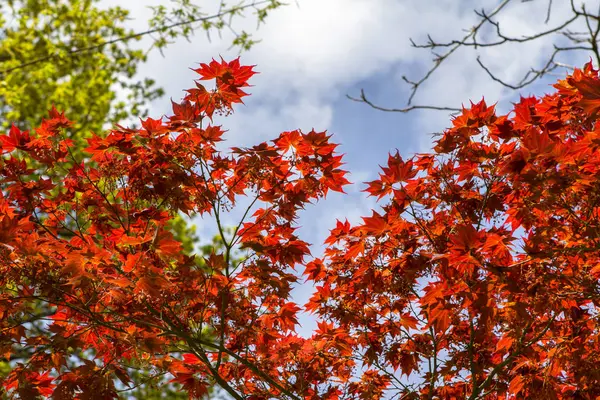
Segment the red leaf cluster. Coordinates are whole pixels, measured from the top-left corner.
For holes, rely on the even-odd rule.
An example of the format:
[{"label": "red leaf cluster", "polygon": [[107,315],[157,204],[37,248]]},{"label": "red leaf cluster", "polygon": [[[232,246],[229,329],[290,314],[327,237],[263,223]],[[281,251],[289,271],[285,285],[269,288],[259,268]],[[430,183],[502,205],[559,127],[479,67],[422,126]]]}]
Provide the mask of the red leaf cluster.
[{"label": "red leaf cluster", "polygon": [[[68,139],[71,122],[55,110],[32,134],[13,127],[7,135],[0,136],[4,157],[0,161],[0,259],[0,352],[7,360],[21,350],[28,351],[27,362],[17,362],[3,384],[8,393],[28,399],[40,395],[56,398],[117,398],[115,378],[128,386],[131,366],[140,365],[173,377],[192,397],[201,398],[214,383],[247,398],[262,398],[292,390],[317,396],[319,385],[329,374],[328,358],[337,348],[319,347],[319,341],[308,341],[294,333],[300,308],[288,299],[297,278],[291,270],[309,256],[309,245],[297,236],[296,214],[308,203],[323,198],[329,190],[340,191],[347,182],[336,147],[325,132],[284,132],[272,142],[224,153],[215,148],[224,132],[220,127],[201,123],[215,112],[229,113],[234,103],[240,103],[253,69],[236,61],[204,64],[197,71],[203,79],[216,79],[216,89],[207,92],[198,82],[181,103],[173,103],[173,115],[165,119],[144,119],[137,130],[118,126],[103,136],[89,138],[89,160],[75,160],[69,155],[73,142]],[[247,210],[236,233],[202,264],[182,254],[181,245],[167,229],[167,223],[179,213],[212,216],[220,230],[222,214],[247,205],[239,198],[248,198],[259,207]],[[94,358],[76,363],[67,360],[74,354],[91,354]],[[26,322],[46,319],[43,333]],[[41,170],[28,169],[27,158],[38,160]],[[241,261],[231,257],[235,248],[244,250]]]},{"label": "red leaf cluster", "polygon": [[[600,272],[600,213],[600,124],[596,113],[600,107],[600,79],[590,64],[555,85],[557,92],[538,98],[522,98],[509,115],[500,115],[483,101],[465,108],[437,142],[434,153],[417,155],[407,160],[393,154],[377,180],[368,183],[367,192],[382,201],[382,210],[355,227],[340,223],[330,234],[325,260],[310,264],[306,273],[318,288],[307,306],[357,344],[354,353],[368,369],[355,378],[368,379],[375,373],[388,394],[407,399],[575,399],[595,399],[600,393],[600,374],[596,373],[600,357],[599,284]],[[368,398],[383,398],[361,383],[360,390],[348,390],[353,399],[369,392]]]},{"label": "red leaf cluster", "polygon": [[[591,64],[555,85],[557,92],[538,98],[522,98],[509,115],[500,115],[483,101],[464,109],[436,144],[434,151],[407,159],[391,154],[379,177],[365,188],[383,206],[356,226],[340,221],[331,231],[323,259],[310,259],[309,245],[298,236],[296,220],[301,208],[348,184],[336,146],[325,132],[285,132],[271,142],[221,153],[216,146],[224,134],[220,127],[201,124],[215,112],[226,114],[245,94],[241,89],[255,72],[238,62],[213,61],[196,69],[202,80],[215,79],[216,88],[208,92],[199,82],[166,120],[145,119],[139,129],[117,128],[89,140],[89,161],[74,160],[70,155],[69,121],[55,109],[33,134],[13,128],[1,140],[3,157],[0,162],[0,354],[9,360],[20,349],[28,351],[27,362],[17,362],[2,384],[11,396],[23,398],[117,398],[119,387],[130,385],[129,366],[139,364],[166,375],[196,399],[206,395],[209,385],[219,385],[235,399],[514,399],[592,399],[600,395],[600,323],[598,318],[600,266],[600,125],[597,121],[600,81]],[[210,216],[221,232],[224,245],[201,263],[184,255],[166,225],[178,212]],[[301,308],[289,299],[292,288],[299,280],[298,266],[316,290],[304,309],[317,314],[317,329],[308,339],[295,334]],[[222,232],[222,215],[237,207],[244,215],[231,238]],[[94,360],[68,361],[74,353],[92,355]],[[28,157],[37,160],[43,169],[33,171],[27,164]],[[44,333],[31,324],[38,319],[46,320]],[[231,255],[236,248],[244,253],[239,259]],[[38,315],[42,303],[47,313]]]}]

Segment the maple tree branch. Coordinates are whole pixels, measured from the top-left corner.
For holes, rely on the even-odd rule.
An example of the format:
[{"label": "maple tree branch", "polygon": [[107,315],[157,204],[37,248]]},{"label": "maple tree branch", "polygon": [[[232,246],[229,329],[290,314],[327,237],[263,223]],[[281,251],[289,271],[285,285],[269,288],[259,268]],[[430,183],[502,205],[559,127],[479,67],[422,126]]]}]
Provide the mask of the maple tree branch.
[{"label": "maple tree branch", "polygon": [[[380,363],[376,358],[374,361],[373,359],[373,364],[378,370],[386,375],[389,379],[393,381],[400,386],[400,388],[406,391],[414,391],[408,385],[404,383],[394,374],[387,370]],[[362,358],[358,357],[350,357],[358,361],[362,361]],[[398,388],[397,385],[396,388]]]},{"label": "maple tree branch", "polygon": [[260,195],[257,194],[251,203],[247,208],[234,229],[231,240],[230,245],[230,246],[234,246],[237,241],[236,237],[238,232],[244,221],[248,215],[251,209],[254,205],[259,199]]},{"label": "maple tree branch", "polygon": [[195,344],[196,340],[188,335],[186,332],[179,328],[179,324],[177,324],[171,320],[167,316],[162,313],[160,313],[146,301],[144,299],[144,303],[149,311],[156,317],[161,319],[162,321],[166,321],[169,327],[168,331],[162,328],[165,333],[184,340],[190,347],[190,348],[194,353],[206,366],[210,370],[212,378],[236,400],[243,400],[243,397],[222,378],[218,370],[212,364],[206,355],[203,348],[198,346]]},{"label": "maple tree branch", "polygon": [[[225,236],[223,227],[220,219],[221,197],[217,196],[217,199],[212,204],[219,234],[226,248],[225,255],[225,275],[229,280],[229,259],[231,247]],[[225,312],[227,298],[225,290],[230,288],[228,284],[226,288],[222,288],[220,291],[221,302],[220,307],[220,330],[219,337],[220,345],[223,346],[225,342],[225,329],[226,331]],[[223,353],[219,349],[216,365],[217,371],[221,364]],[[209,170],[208,175],[212,181],[215,193],[219,193],[219,190]],[[207,164],[205,168],[209,169]],[[203,175],[204,177],[204,171],[202,171]]]},{"label": "maple tree branch", "polygon": [[[150,375],[142,379],[140,379],[140,382],[134,385],[130,386],[128,385],[126,389],[120,389],[115,392],[120,393],[124,393],[135,389],[166,375],[168,373],[165,371],[161,372],[159,372],[153,375]],[[128,365],[120,364],[120,368],[121,367],[127,368],[135,370],[140,368],[135,368]]]},{"label": "maple tree branch", "polygon": [[[100,313],[90,311],[90,310],[85,308],[85,304],[82,303],[84,307],[80,307],[67,301],[62,301],[58,299],[52,299],[41,296],[21,296],[17,299],[35,299],[47,303],[51,306],[61,306],[66,307],[87,318],[97,324],[114,331],[122,333],[128,333],[123,329],[111,324],[102,319],[97,318]],[[74,297],[68,293],[57,288],[55,290],[73,298],[75,300],[81,302],[79,299]],[[84,321],[76,321],[80,324]],[[91,326],[85,327],[90,328]]]},{"label": "maple tree branch", "polygon": [[[203,17],[193,18],[189,20],[176,22],[169,25],[159,27],[138,32],[128,35],[105,41],[98,44],[76,49],[68,50],[64,54],[56,53],[51,54],[29,61],[20,64],[16,66],[0,70],[0,77],[19,69],[30,67],[39,63],[52,60],[61,57],[65,55],[69,56],[73,56],[92,51],[99,50],[108,45],[127,41],[140,38],[144,36],[163,31],[177,27],[210,20],[220,18],[224,16],[238,12],[248,8],[254,7],[271,2],[270,0],[259,0],[248,4],[244,4],[224,10],[220,10],[215,14]],[[0,57],[0,62],[10,59],[8,56]]]},{"label": "maple tree branch", "polygon": [[[585,15],[584,15],[587,28],[590,35],[588,42],[592,47],[591,49],[594,54],[596,58],[596,63],[600,65],[600,52],[598,48],[598,35],[600,31],[600,18],[596,18],[596,25],[595,30],[592,26],[590,19],[595,19],[590,15],[585,12],[585,2],[582,6],[582,10],[584,11]],[[600,3],[597,15],[600,17]]]},{"label": "maple tree branch", "polygon": [[[524,36],[520,38],[510,37],[501,32],[500,24],[492,20],[490,16],[486,15],[485,11],[480,12],[476,11],[474,12],[485,21],[495,27],[496,34],[501,40],[496,42],[478,43],[474,37],[474,42],[466,42],[460,43],[464,46],[485,47],[491,47],[501,45],[508,42],[524,43],[538,39],[561,31],[566,28],[578,19],[581,16],[575,13],[572,17],[555,27],[529,36]],[[435,45],[440,46],[440,43]]]},{"label": "maple tree branch", "polygon": [[469,360],[470,366],[472,390],[474,392],[476,389],[478,384],[477,379],[476,366],[474,358],[474,344],[475,332],[473,320],[471,316],[469,323],[469,343],[467,347],[468,349]]},{"label": "maple tree branch", "polygon": [[482,202],[482,204],[479,215],[477,219],[478,219],[476,230],[479,231],[483,222],[485,210],[490,197],[491,191],[491,187],[494,183],[496,177],[497,176],[492,173],[492,178],[490,182],[489,182],[484,179],[485,189],[486,189],[484,198]]},{"label": "maple tree branch", "polygon": [[[183,339],[196,351],[203,353],[202,348],[198,348],[195,343],[201,344],[203,346],[209,347],[226,354],[232,357],[242,364],[250,369],[271,385],[282,393],[294,400],[302,400],[295,396],[254,364],[223,346],[203,339],[190,336],[179,327],[181,323],[177,324],[165,315],[160,313],[145,300],[144,303],[149,311],[158,318],[159,317],[168,323],[169,329],[164,332]],[[219,373],[207,359],[208,363],[207,367],[210,368],[215,378],[219,381],[219,385],[225,385],[229,387],[228,383],[221,378]],[[202,354],[195,354],[200,358]],[[233,388],[230,389],[237,394]],[[241,397],[234,397],[241,399]],[[225,386],[223,388],[227,390]]]},{"label": "maple tree branch", "polygon": [[[0,329],[0,334],[11,330],[25,324],[29,323],[33,325],[34,322],[47,320],[47,317],[51,316],[55,314],[55,310],[50,310],[39,314],[27,313],[29,314],[27,318],[21,319],[16,322],[12,321],[17,318],[14,314],[8,317],[7,321],[14,325],[7,326]],[[19,359],[24,359],[30,357],[33,353],[27,348],[21,348],[19,352],[11,352],[10,361],[13,361]]]},{"label": "maple tree branch", "polygon": [[552,8],[553,2],[553,0],[549,0],[547,10],[545,23],[548,23],[550,19],[551,15]]},{"label": "maple tree branch", "polygon": [[205,346],[210,347],[223,352],[227,354],[235,359],[243,365],[247,367],[262,378],[279,391],[294,400],[301,400],[299,397],[295,396],[289,391],[284,388],[272,378],[267,374],[261,370],[254,364],[223,346],[218,345],[201,339],[192,339]]},{"label": "maple tree branch", "polygon": [[91,178],[85,169],[77,161],[76,157],[72,154],[71,148],[67,148],[70,156],[74,164],[78,166],[78,168],[86,178],[100,196],[101,196],[108,206],[125,232],[127,233],[129,232],[128,227],[126,227],[121,218],[120,213],[113,203],[111,202],[103,191],[101,191],[97,184]]},{"label": "maple tree branch", "polygon": [[409,201],[409,206],[411,210],[410,214],[414,219],[417,224],[427,238],[433,248],[436,252],[440,252],[439,251],[438,247],[433,239],[433,237],[428,229],[426,228],[421,219],[417,214],[413,204],[415,200],[410,196],[402,184],[401,187],[402,191]]},{"label": "maple tree branch", "polygon": [[225,390],[235,399],[240,400],[244,399],[235,389],[230,386],[228,382],[223,379],[218,371],[218,367],[214,367],[201,347],[193,346],[194,352],[202,361],[207,367],[211,372],[213,379]]},{"label": "maple tree branch", "polygon": [[527,344],[523,345],[522,343],[528,331],[533,323],[533,319],[529,321],[519,340],[519,346],[517,350],[509,355],[505,360],[495,366],[485,379],[469,397],[469,400],[475,400],[479,398],[479,394],[489,386],[496,375],[506,366],[510,363],[527,348],[541,339],[545,334],[558,316],[559,315],[555,313],[538,335],[531,339]]},{"label": "maple tree branch", "polygon": [[[460,193],[456,189],[455,180],[449,182],[449,176],[443,172],[439,175],[445,185],[445,189],[450,191],[455,197],[457,200],[452,201],[454,202],[447,201],[447,205],[455,205],[462,197]],[[465,214],[465,210],[461,207],[454,207],[457,211],[461,219],[463,224],[467,225],[471,223],[470,218]],[[455,157],[450,161],[455,162]]]},{"label": "maple tree branch", "polygon": [[438,377],[437,378],[438,370],[438,359],[437,355],[438,351],[438,343],[433,326],[432,324],[429,329],[432,340],[433,347],[432,351],[433,361],[433,367],[430,366],[429,395],[429,400],[433,400],[435,392],[435,387]]},{"label": "maple tree branch", "polygon": [[[217,208],[215,208],[215,217],[220,235],[226,248],[225,257],[225,261],[226,275],[229,280],[230,276],[230,263],[231,251],[235,244],[237,232],[252,208],[260,196],[257,194],[251,203],[246,209],[235,229],[228,243],[223,230]],[[221,320],[220,339],[220,345],[224,348],[225,342],[225,316],[226,300],[227,300],[225,291],[221,295],[221,307],[220,314]],[[223,352],[219,350],[217,361],[217,369],[221,364]]]}]

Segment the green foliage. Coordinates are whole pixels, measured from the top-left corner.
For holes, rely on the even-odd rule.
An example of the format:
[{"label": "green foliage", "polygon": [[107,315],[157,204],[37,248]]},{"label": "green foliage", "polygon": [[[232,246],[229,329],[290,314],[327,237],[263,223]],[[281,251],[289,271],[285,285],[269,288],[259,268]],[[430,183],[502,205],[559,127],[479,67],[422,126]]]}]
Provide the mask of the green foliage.
[{"label": "green foliage", "polygon": [[146,117],[145,105],[165,93],[151,78],[137,79],[138,66],[146,60],[149,49],[143,49],[134,45],[143,36],[152,34],[153,46],[161,50],[180,36],[190,40],[197,30],[218,31],[227,28],[236,34],[232,44],[245,51],[257,42],[245,30],[237,34],[231,23],[247,9],[252,8],[259,24],[264,21],[269,12],[283,5],[277,0],[266,0],[230,6],[221,1],[217,14],[206,15],[199,6],[190,0],[174,0],[170,6],[163,5],[153,8],[154,15],[149,21],[149,30],[141,32],[134,32],[125,28],[126,19],[131,18],[128,11],[119,7],[101,9],[97,7],[98,0],[8,0],[0,3],[0,127],[6,129],[13,121],[22,129],[28,129],[47,115],[40,110],[50,109],[53,104],[77,123],[70,132],[80,149],[91,131],[101,132],[109,126],[132,116]]},{"label": "green foliage", "polygon": [[5,377],[10,371],[10,367],[8,363],[4,362],[0,362],[0,378]]},{"label": "green foliage", "polygon": [[[130,47],[135,38],[104,46],[94,51],[70,54],[75,50],[100,44],[108,38],[121,37],[132,34],[123,27],[129,11],[118,7],[102,10],[96,7],[93,0],[11,0],[1,5],[2,19],[0,23],[0,120],[4,129],[15,120],[21,129],[28,129],[41,119],[40,110],[49,109],[53,104],[76,120],[78,124],[71,130],[74,141],[83,146],[90,131],[101,132],[107,123],[115,123],[131,115],[145,114],[142,110],[145,103],[163,94],[162,89],[156,88],[152,80],[147,79],[137,82],[132,79],[136,73],[138,65],[146,59],[144,51]],[[124,92],[126,102],[117,102],[116,89]],[[46,58],[42,63],[34,61]],[[36,62],[30,66],[24,65],[31,62]]]},{"label": "green foliage", "polygon": [[270,12],[284,5],[280,0],[243,1],[233,5],[225,1],[221,0],[217,12],[209,15],[200,7],[191,0],[171,0],[172,8],[163,5],[152,7],[154,14],[150,21],[150,27],[156,30],[157,39],[154,44],[159,50],[171,43],[176,37],[183,37],[190,40],[196,30],[203,30],[211,38],[210,33],[216,31],[220,34],[223,29],[227,29],[235,35],[231,46],[243,50],[248,50],[259,41],[253,39],[251,34],[243,30],[238,32],[232,24],[233,20],[242,16],[247,8],[251,8],[256,16],[257,27],[264,22]]},{"label": "green foliage", "polygon": [[185,220],[183,216],[179,215],[169,222],[169,227],[174,236],[176,240],[180,241],[183,247],[183,252],[188,256],[195,253],[195,245],[199,242],[200,238],[196,235],[196,229],[195,225],[191,225]]}]

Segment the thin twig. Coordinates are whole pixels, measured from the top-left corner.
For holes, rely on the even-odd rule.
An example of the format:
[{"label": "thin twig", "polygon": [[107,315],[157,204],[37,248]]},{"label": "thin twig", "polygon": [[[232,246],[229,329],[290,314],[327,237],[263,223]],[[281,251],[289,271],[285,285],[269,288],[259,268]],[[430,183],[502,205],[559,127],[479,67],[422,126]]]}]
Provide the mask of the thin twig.
[{"label": "thin twig", "polygon": [[[498,15],[507,7],[511,0],[502,0],[490,13],[483,10],[474,10],[475,14],[480,18],[476,25],[470,28],[465,36],[459,39],[442,42],[435,41],[431,35],[427,35],[427,41],[423,44],[416,43],[411,39],[410,44],[416,48],[429,49],[434,56],[433,65],[417,80],[412,80],[402,75],[402,79],[411,86],[411,88],[406,107],[396,108],[379,106],[368,99],[362,89],[360,96],[355,97],[347,95],[350,100],[364,103],[380,111],[405,113],[418,109],[459,112],[459,108],[430,105],[412,105],[413,100],[423,83],[431,78],[441,65],[461,47],[480,48],[498,47],[508,43],[514,43],[521,44],[556,35],[560,38],[565,38],[570,42],[565,44],[555,40],[554,50],[541,67],[533,67],[523,75],[520,81],[511,83],[502,79],[488,66],[482,60],[481,55],[476,55],[476,62],[489,77],[493,81],[513,90],[519,90],[550,74],[558,67],[568,67],[556,59],[559,54],[580,51],[589,51],[593,53],[597,63],[600,63],[600,48],[598,44],[600,36],[600,7],[596,14],[591,13],[586,10],[585,5],[576,6],[574,0],[570,0],[571,12],[564,20],[553,27],[533,34],[520,37],[512,37],[503,32],[497,19]],[[491,26],[497,38],[480,42],[477,36],[485,26]],[[577,21],[585,18],[587,32],[576,32],[568,29]],[[549,23],[553,9],[553,0],[548,0],[545,16],[545,23]],[[444,49],[443,53],[437,50]]]},{"label": "thin twig", "polygon": [[417,109],[427,109],[432,110],[445,111],[460,112],[460,109],[451,107],[436,106],[420,105],[414,105],[403,108],[387,108],[378,106],[373,103],[367,98],[365,94],[364,89],[361,89],[361,93],[360,98],[353,97],[349,95],[346,95],[347,98],[353,101],[365,103],[373,108],[381,111],[390,112],[400,112],[405,113]]}]

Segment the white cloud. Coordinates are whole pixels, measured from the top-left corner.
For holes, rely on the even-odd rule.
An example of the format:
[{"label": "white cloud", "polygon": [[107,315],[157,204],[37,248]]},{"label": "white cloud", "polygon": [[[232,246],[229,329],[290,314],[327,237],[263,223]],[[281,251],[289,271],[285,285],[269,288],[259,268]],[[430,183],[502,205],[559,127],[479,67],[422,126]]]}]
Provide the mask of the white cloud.
[{"label": "white cloud", "polygon": [[330,126],[333,112],[331,105],[325,103],[319,99],[312,99],[304,97],[293,98],[286,102],[277,104],[265,103],[256,106],[236,107],[234,117],[229,117],[222,123],[231,132],[226,136],[227,144],[234,143],[238,145],[252,145],[262,141],[275,139],[280,132],[299,129],[306,133],[313,129],[321,131]]},{"label": "white cloud", "polygon": [[[426,50],[411,48],[409,37],[422,44],[428,35],[441,42],[461,37],[478,19],[472,9],[493,8],[497,1],[458,2],[451,0],[422,1],[418,2],[382,0],[300,0],[272,13],[255,35],[263,41],[243,55],[243,62],[257,65],[261,74],[253,78],[252,99],[247,103],[253,106],[240,111],[227,122],[234,137],[247,138],[249,134],[257,139],[269,138],[276,132],[264,134],[267,129],[288,130],[300,126],[327,130],[333,119],[332,103],[346,95],[349,87],[359,81],[381,77],[404,93],[408,87],[399,79],[402,74],[416,79],[431,66],[431,54]],[[490,80],[475,62],[474,53],[466,49],[453,55],[420,90],[416,100],[420,104],[457,105],[485,96],[489,103],[506,98],[508,91]],[[203,33],[199,32],[191,43],[181,40],[166,49],[164,59],[156,52],[151,54],[149,62],[141,68],[140,74],[152,76],[167,89],[167,97],[180,98],[183,88],[189,87],[195,74],[187,69],[219,55],[231,58],[236,54],[229,48],[232,37],[227,31],[221,40],[213,34],[213,41],[208,43]],[[523,45],[479,49],[478,53],[500,77],[510,79],[520,76],[532,65],[536,65],[548,54],[550,42],[544,39]],[[508,7],[500,19],[501,26],[507,34],[515,37],[545,29],[566,14],[567,1],[554,6],[553,20],[548,26],[544,22],[546,5],[538,1]],[[410,122],[425,132],[438,131],[449,124],[447,114],[432,112]],[[134,29],[143,29],[150,13],[148,5],[165,4],[160,0],[131,4]],[[236,29],[254,31],[256,20],[251,14],[235,22]],[[168,112],[168,103],[163,99],[154,104],[155,113]],[[429,148],[430,137],[422,134],[421,150]],[[102,4],[116,4],[116,0],[103,0]],[[237,127],[243,127],[244,132],[237,133]],[[206,3],[214,8],[217,1]],[[253,105],[260,100],[260,106]]]}]

